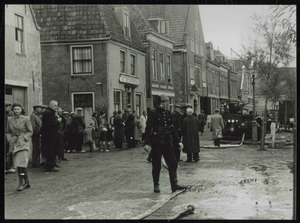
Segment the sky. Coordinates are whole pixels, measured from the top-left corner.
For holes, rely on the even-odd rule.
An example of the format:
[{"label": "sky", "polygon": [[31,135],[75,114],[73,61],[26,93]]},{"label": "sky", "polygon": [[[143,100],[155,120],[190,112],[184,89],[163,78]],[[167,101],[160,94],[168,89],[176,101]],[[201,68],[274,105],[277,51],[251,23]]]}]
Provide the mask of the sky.
[{"label": "sky", "polygon": [[[199,5],[200,14],[204,36],[204,39],[206,43],[211,41],[215,50],[219,49],[225,56],[230,57],[237,58],[238,56],[233,53],[231,55],[231,48],[236,52],[241,55],[242,51],[242,44],[246,45],[250,43],[247,42],[249,36],[253,35],[251,27],[253,27],[253,20],[249,17],[254,15],[255,13],[259,15],[265,15],[269,14],[269,5]],[[288,66],[296,67],[296,59]]]}]

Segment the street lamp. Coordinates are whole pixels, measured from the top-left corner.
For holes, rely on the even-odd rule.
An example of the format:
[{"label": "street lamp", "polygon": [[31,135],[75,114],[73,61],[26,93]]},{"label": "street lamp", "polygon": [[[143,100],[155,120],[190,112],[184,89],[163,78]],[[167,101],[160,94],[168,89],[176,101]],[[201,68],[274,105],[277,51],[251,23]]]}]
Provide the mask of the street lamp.
[{"label": "street lamp", "polygon": [[257,123],[255,118],[256,114],[255,105],[255,70],[252,70],[252,74],[253,82],[252,81],[253,87],[253,112],[252,129],[252,142],[255,146],[257,143]]}]

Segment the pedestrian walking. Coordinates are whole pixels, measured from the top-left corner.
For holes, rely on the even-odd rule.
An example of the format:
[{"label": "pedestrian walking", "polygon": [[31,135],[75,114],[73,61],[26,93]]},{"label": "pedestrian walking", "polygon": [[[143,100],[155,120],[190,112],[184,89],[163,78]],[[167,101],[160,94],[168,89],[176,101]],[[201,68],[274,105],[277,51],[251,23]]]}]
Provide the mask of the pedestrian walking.
[{"label": "pedestrian walking", "polygon": [[220,147],[220,140],[222,137],[222,132],[224,128],[224,124],[222,116],[219,114],[220,110],[219,109],[215,109],[215,114],[211,116],[211,129],[209,129],[213,132],[212,136],[214,141],[214,145]]},{"label": "pedestrian walking", "polygon": [[141,128],[142,136],[141,140],[144,144],[145,135],[145,131],[147,118],[147,114],[146,111],[143,111],[143,115],[141,115],[140,120],[141,124]]},{"label": "pedestrian walking", "polygon": [[32,125],[33,130],[32,141],[32,167],[35,168],[40,167],[40,152],[41,148],[40,144],[40,130],[42,123],[42,121],[40,117],[41,109],[41,105],[34,105],[33,108],[34,110],[30,116],[30,120]]},{"label": "pedestrian walking", "polygon": [[187,187],[178,184],[177,173],[177,168],[178,166],[173,147],[178,145],[182,148],[182,144],[180,141],[176,130],[173,126],[171,119],[171,113],[168,109],[169,98],[163,94],[158,97],[158,104],[156,108],[150,110],[147,121],[146,125],[145,138],[145,143],[144,150],[150,150],[150,144],[152,149],[152,174],[154,186],[154,192],[158,193],[160,192],[159,183],[159,177],[161,169],[161,161],[162,155],[165,160],[168,167],[170,181],[172,192],[179,190],[186,189]]},{"label": "pedestrian walking", "polygon": [[113,121],[114,131],[114,144],[117,149],[122,149],[122,145],[124,140],[124,123],[123,123],[121,115],[121,111],[119,110]]},{"label": "pedestrian walking", "polygon": [[48,108],[44,111],[42,119],[41,135],[41,139],[42,155],[45,156],[46,160],[46,171],[50,171],[55,172],[59,171],[59,169],[55,167],[55,159],[59,152],[59,122],[60,118],[57,118],[56,113],[56,109],[58,106],[58,102],[55,100],[51,100]]},{"label": "pedestrian walking", "polygon": [[11,153],[13,158],[13,166],[17,167],[19,179],[19,184],[17,190],[21,191],[26,188],[29,188],[30,186],[27,169],[30,153],[30,137],[32,136],[33,132],[32,126],[29,117],[23,115],[25,114],[23,106],[21,103],[14,103],[12,106],[14,116],[8,120],[8,125],[7,132],[6,136],[9,143],[9,153]]},{"label": "pedestrian walking", "polygon": [[206,124],[207,119],[206,115],[202,109],[201,112],[198,116],[198,118],[200,125],[200,130],[202,136],[204,132],[204,127]]},{"label": "pedestrian walking", "polygon": [[192,162],[193,159],[196,162],[198,162],[200,158],[199,157],[200,148],[199,137],[199,133],[201,129],[200,123],[198,119],[197,118],[193,116],[193,111],[190,107],[187,110],[187,116],[183,121],[182,127],[183,141],[183,152],[188,154],[187,155],[187,162]]},{"label": "pedestrian walking", "polygon": [[135,126],[134,125],[134,121],[135,117],[134,116],[132,112],[131,114],[131,110],[129,107],[127,110],[128,114],[129,112],[128,117],[125,123],[125,131],[126,135],[127,149],[134,148],[135,148],[134,133]]},{"label": "pedestrian walking", "polygon": [[[175,105],[175,110],[172,114],[172,122],[174,126],[174,127],[177,131],[179,138],[181,141],[182,134],[182,130],[181,111],[182,107],[178,104]],[[178,146],[174,146],[174,150],[175,156],[178,162],[183,161],[180,159],[180,155],[181,151],[180,148]]]},{"label": "pedestrian walking", "polygon": [[[41,137],[40,139],[40,148],[41,146],[40,152],[41,150],[40,155],[41,153],[40,157],[41,163],[40,162],[41,166],[41,167],[45,168],[46,166],[46,158],[43,153],[42,151],[43,151],[41,140]],[[42,105],[41,108],[41,110],[40,117],[42,121],[43,114],[46,110],[48,107],[47,105]]]}]

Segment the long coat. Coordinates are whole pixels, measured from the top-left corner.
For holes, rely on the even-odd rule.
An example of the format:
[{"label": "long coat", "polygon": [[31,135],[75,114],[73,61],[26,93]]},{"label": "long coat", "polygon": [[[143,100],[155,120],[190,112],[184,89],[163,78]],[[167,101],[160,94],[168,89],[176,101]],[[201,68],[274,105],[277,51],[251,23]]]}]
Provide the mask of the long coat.
[{"label": "long coat", "polygon": [[181,114],[176,111],[175,111],[171,114],[172,120],[174,127],[177,131],[179,138],[181,138],[182,134],[182,125]]},{"label": "long coat", "polygon": [[139,119],[135,118],[134,123],[135,128],[134,129],[134,139],[136,140],[140,140],[141,130],[141,123]]},{"label": "long coat", "polygon": [[140,118],[141,126],[141,132],[144,133],[145,133],[146,125],[147,117],[143,115],[142,114]]},{"label": "long coat", "polygon": [[124,125],[122,119],[120,115],[116,115],[113,121],[114,131],[114,141],[115,145],[123,146],[122,145],[122,144],[124,140]]},{"label": "long coat", "polygon": [[28,117],[21,115],[17,118],[18,117],[12,117],[8,119],[7,128],[7,132],[6,136],[9,143],[9,153],[12,153],[13,157],[14,166],[19,167],[27,167],[29,159],[30,153],[30,137],[32,136],[33,132],[32,126],[29,117]]},{"label": "long coat", "polygon": [[33,131],[34,134],[38,135],[40,134],[40,130],[42,123],[41,119],[37,111],[35,111],[31,114],[30,119],[32,125]]},{"label": "long coat", "polygon": [[212,137],[214,138],[212,139],[222,138],[222,131],[224,128],[224,124],[222,116],[218,114],[215,114],[211,116],[211,131],[213,131]]},{"label": "long coat", "polygon": [[195,153],[200,152],[199,134],[200,128],[200,124],[198,119],[192,115],[190,115],[183,119],[182,127],[183,141],[184,149],[183,147],[183,152],[188,153]]},{"label": "long coat", "polygon": [[60,124],[55,113],[55,112],[56,111],[51,108],[47,108],[43,113],[41,130],[40,129],[41,135],[41,139],[42,155],[46,157],[49,156],[55,156],[59,154],[59,134]]}]

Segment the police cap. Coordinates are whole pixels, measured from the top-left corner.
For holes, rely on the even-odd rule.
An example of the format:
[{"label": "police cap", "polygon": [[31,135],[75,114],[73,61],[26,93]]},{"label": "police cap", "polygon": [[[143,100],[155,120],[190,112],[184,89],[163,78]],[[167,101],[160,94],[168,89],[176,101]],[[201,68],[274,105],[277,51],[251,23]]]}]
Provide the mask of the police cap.
[{"label": "police cap", "polygon": [[169,98],[165,95],[161,95],[159,96],[158,97],[158,103],[165,101],[169,101]]}]

